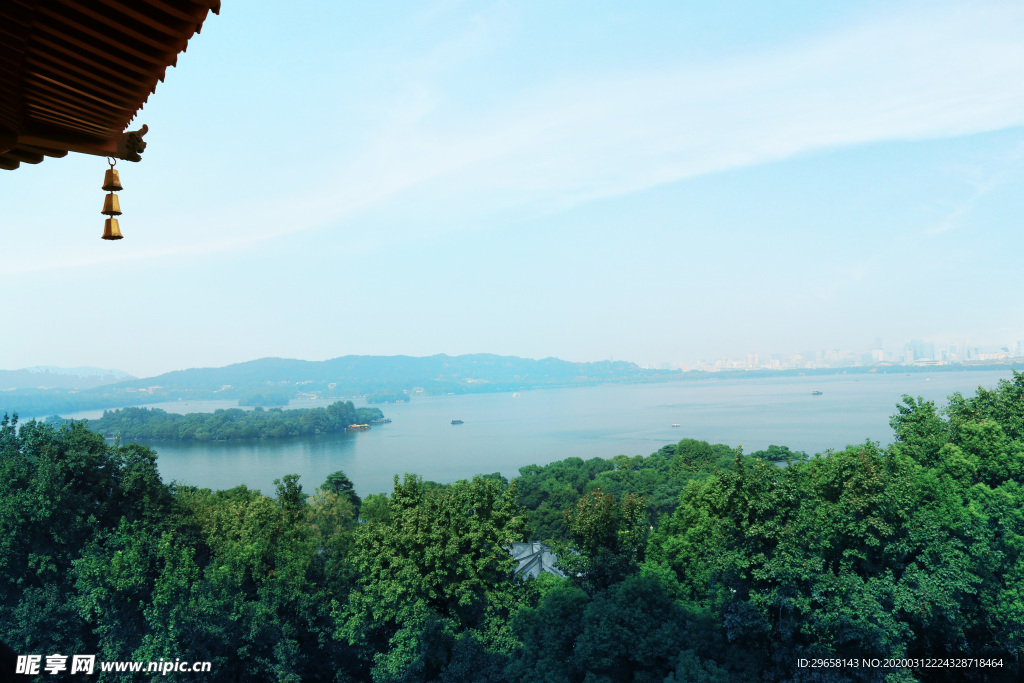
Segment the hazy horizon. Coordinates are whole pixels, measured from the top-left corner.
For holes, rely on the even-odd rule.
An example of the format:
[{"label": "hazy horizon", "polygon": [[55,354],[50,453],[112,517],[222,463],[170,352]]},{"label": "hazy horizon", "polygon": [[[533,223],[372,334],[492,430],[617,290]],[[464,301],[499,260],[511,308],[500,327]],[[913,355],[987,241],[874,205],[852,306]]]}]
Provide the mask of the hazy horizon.
[{"label": "hazy horizon", "polygon": [[649,366],[760,353],[799,353],[813,349],[897,347],[914,340],[997,346],[1024,340],[1018,256],[1024,249],[1024,90],[1024,7],[1013,3],[867,2],[851,6],[801,2],[694,7],[666,4],[443,3],[346,6],[316,1],[283,18],[270,3],[225,4],[220,16],[211,16],[132,124],[150,126],[142,163],[120,162],[123,241],[100,241],[103,159],[75,154],[0,174],[5,205],[0,284],[18,298],[0,341],[0,368],[46,366],[115,368],[139,377],[270,357],[321,360],[348,355],[496,354],[586,362],[616,359]]},{"label": "hazy horizon", "polygon": [[[347,354],[322,358],[288,358],[277,356],[267,356],[237,360],[220,365],[198,365],[169,368],[153,374],[137,374],[119,367],[108,368],[88,365],[69,367],[45,365],[16,368],[8,368],[0,367],[0,373],[14,373],[18,372],[64,374],[89,377],[102,373],[119,373],[124,374],[117,381],[124,379],[144,379],[170,373],[198,369],[214,369],[272,359],[291,360],[316,363],[329,361],[348,356],[358,356],[384,358],[427,358],[438,355],[451,357],[468,356],[500,356],[532,361],[538,361],[552,359],[580,363],[591,363],[609,361],[630,363],[643,368],[656,368],[660,365],[672,365],[667,369],[688,371],[702,369],[694,366],[696,362],[667,361],[657,364],[642,364],[627,358],[611,358],[577,361],[549,356],[531,358],[505,354],[494,354],[487,352],[479,352],[463,354],[440,353],[427,355],[397,354],[382,355],[378,354]],[[980,344],[976,346],[988,352],[1007,345],[987,344]],[[800,353],[785,351],[776,353],[762,354],[771,357],[800,355]],[[864,351],[864,349],[849,349],[840,345],[834,348],[853,354]],[[1017,341],[1017,350],[1024,350],[1024,345]],[[952,364],[961,364],[965,359],[951,361]],[[751,354],[736,354],[735,358],[742,358]],[[1020,353],[1015,358],[1024,358],[1024,353]],[[1001,364],[993,360],[993,367]],[[720,368],[727,371],[735,368]],[[752,352],[756,357],[759,352]],[[820,352],[829,350],[821,348]],[[807,353],[806,349],[801,353]]]}]

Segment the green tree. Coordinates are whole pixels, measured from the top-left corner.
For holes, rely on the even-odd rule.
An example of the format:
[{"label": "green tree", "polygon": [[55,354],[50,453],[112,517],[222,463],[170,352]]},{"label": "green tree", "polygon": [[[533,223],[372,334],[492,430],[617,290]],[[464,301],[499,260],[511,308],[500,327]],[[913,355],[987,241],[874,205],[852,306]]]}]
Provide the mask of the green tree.
[{"label": "green tree", "polygon": [[515,586],[511,578],[514,563],[506,548],[513,542],[522,540],[523,519],[514,485],[505,489],[493,480],[478,477],[445,487],[427,487],[420,478],[407,475],[403,483],[396,476],[394,489],[387,506],[388,514],[361,526],[356,533],[353,562],[357,585],[344,609],[337,614],[341,624],[337,635],[362,648],[364,658],[374,663],[373,680],[391,680],[414,674],[426,680],[436,676],[448,666],[459,632],[478,632],[491,650],[506,655],[514,646],[507,619],[516,602]]},{"label": "green tree", "polygon": [[583,616],[589,601],[588,594],[568,582],[563,582],[543,596],[536,608],[520,610],[514,617],[514,630],[524,645],[509,666],[508,675],[511,680],[534,680],[546,683],[578,682],[583,680],[585,670],[575,656],[576,639],[583,633]]},{"label": "green tree", "polygon": [[621,580],[635,571],[643,560],[644,548],[649,529],[646,507],[643,499],[633,494],[628,494],[619,501],[612,495],[597,488],[581,498],[575,507],[565,513],[566,522],[572,541],[572,547],[564,549],[560,554],[559,566],[583,588],[589,592],[601,590]]},{"label": "green tree", "polygon": [[361,500],[355,492],[353,483],[341,469],[328,475],[325,482],[321,488],[332,492],[347,499],[352,505],[357,515],[361,504]]},{"label": "green tree", "polygon": [[890,420],[890,425],[894,431],[895,441],[899,448],[921,465],[930,467],[935,465],[938,453],[945,441],[947,425],[939,416],[935,404],[920,397],[916,399],[904,394],[901,405],[897,405],[897,412]]}]

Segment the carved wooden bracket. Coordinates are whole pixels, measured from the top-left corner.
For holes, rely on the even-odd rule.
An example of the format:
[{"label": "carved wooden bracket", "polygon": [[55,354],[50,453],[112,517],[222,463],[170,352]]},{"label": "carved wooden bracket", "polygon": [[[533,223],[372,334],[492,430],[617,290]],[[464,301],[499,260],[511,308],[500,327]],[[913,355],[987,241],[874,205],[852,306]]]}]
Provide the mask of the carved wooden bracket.
[{"label": "carved wooden bracket", "polygon": [[141,160],[141,155],[145,150],[147,143],[143,140],[143,136],[148,132],[148,126],[144,124],[138,131],[128,131],[123,133],[117,145],[117,150],[116,157],[130,161],[137,162]]}]

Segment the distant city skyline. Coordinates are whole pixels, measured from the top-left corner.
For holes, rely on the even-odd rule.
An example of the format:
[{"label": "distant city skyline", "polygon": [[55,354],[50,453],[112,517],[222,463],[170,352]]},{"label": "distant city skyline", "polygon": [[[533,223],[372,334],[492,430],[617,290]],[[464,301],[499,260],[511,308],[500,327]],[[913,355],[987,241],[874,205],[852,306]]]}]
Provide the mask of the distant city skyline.
[{"label": "distant city skyline", "polygon": [[282,21],[279,4],[229,3],[206,23],[132,123],[150,127],[143,162],[119,164],[122,241],[101,241],[104,159],[75,154],[1,173],[0,287],[7,295],[0,368],[106,366],[142,377],[190,367],[215,367],[262,357],[324,359],[347,355],[496,354],[586,362],[614,358],[652,364],[742,358],[752,353],[844,348],[869,351],[874,339],[1016,342],[1024,315],[1020,262],[1024,241],[1024,4],[1001,2],[780,2],[686,3],[516,2],[339,3],[314,0]]},{"label": "distant city skyline", "polygon": [[787,353],[751,352],[740,358],[726,356],[689,362],[663,362],[649,367],[656,367],[689,371],[693,370],[708,371],[750,369],[798,369],[837,368],[878,364],[925,365],[940,365],[970,362],[997,361],[1020,358],[1024,359],[1024,338],[1003,344],[975,344],[966,339],[958,342],[910,340],[893,348],[881,343],[874,344],[867,348],[849,350],[842,347]]}]

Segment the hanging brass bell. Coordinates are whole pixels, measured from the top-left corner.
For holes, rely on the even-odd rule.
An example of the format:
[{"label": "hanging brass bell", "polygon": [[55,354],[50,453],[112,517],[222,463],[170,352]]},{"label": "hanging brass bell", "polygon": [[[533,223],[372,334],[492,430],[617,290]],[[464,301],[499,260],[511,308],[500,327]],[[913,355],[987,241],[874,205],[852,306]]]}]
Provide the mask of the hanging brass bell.
[{"label": "hanging brass bell", "polygon": [[118,240],[124,238],[120,231],[118,221],[116,218],[109,218],[105,220],[104,229],[102,239],[107,240]]},{"label": "hanging brass bell", "polygon": [[105,191],[112,192],[121,191],[123,188],[120,181],[118,171],[112,167],[105,172],[105,177],[102,189]]},{"label": "hanging brass bell", "polygon": [[112,216],[121,215],[122,213],[119,206],[118,196],[111,192],[106,195],[102,212],[101,213],[105,215]]}]

